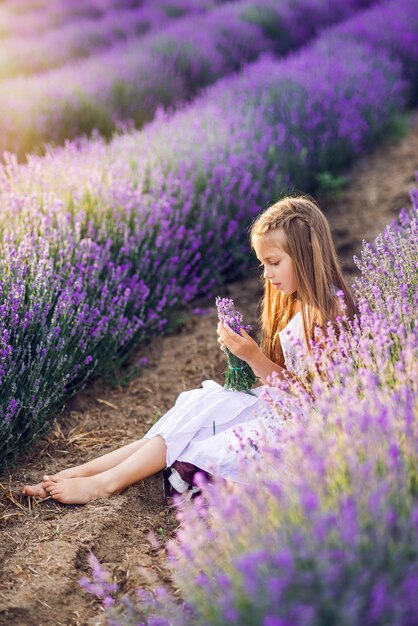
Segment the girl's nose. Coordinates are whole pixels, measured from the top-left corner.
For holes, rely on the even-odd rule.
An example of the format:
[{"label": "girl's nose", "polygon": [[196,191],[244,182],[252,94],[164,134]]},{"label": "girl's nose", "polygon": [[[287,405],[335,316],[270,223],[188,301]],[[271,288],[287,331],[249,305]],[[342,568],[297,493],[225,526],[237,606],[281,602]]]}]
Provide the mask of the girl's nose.
[{"label": "girl's nose", "polygon": [[264,279],[268,280],[270,278],[270,274],[268,270],[265,268],[263,272],[263,275]]}]

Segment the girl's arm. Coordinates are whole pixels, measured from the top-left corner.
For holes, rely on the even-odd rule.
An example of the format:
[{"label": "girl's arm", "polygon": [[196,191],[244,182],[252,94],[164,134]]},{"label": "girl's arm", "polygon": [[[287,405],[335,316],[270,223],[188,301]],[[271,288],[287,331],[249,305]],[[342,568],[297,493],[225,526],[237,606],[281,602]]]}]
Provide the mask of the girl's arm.
[{"label": "girl's arm", "polygon": [[219,341],[221,348],[225,346],[236,356],[247,362],[250,366],[255,374],[264,385],[267,381],[267,377],[271,376],[273,372],[277,372],[280,378],[287,378],[291,376],[286,370],[267,358],[256,343],[245,330],[241,329],[241,336],[235,332],[226,324],[219,322],[218,327]]},{"label": "girl's arm", "polygon": [[275,371],[280,378],[285,378],[285,371],[286,373],[286,378],[290,376],[290,375],[285,368],[283,368],[266,357],[259,348],[259,354],[255,356],[251,362],[248,362],[254,373],[260,380],[262,384],[267,384],[267,378],[271,376]]}]

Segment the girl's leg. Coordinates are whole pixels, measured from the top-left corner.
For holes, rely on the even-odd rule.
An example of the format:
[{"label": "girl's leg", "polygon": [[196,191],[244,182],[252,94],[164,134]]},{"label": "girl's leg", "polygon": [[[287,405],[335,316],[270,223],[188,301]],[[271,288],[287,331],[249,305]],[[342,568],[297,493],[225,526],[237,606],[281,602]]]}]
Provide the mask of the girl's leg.
[{"label": "girl's leg", "polygon": [[[120,463],[148,442],[148,439],[142,439],[133,442],[81,465],[63,470],[49,478],[55,479],[60,478],[69,478],[93,476],[109,469]],[[23,489],[23,494],[42,498],[49,497],[42,482],[35,485],[26,485]]]},{"label": "girl's leg", "polygon": [[83,504],[100,497],[108,497],[114,494],[119,493],[129,486],[162,470],[166,467],[166,445],[164,439],[158,435],[149,440],[140,448],[132,452],[129,456],[113,467],[92,476],[71,478],[55,477],[45,477],[44,486],[49,495],[61,502],[67,504]]}]

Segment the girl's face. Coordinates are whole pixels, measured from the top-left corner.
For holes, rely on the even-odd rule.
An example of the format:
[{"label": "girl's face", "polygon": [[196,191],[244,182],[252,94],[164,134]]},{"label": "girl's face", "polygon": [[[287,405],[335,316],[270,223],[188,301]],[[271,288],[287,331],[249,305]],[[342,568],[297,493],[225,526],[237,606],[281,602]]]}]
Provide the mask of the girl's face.
[{"label": "girl's face", "polygon": [[264,268],[263,275],[265,279],[270,281],[274,287],[287,295],[293,294],[296,290],[296,280],[293,260],[284,249],[286,238],[285,232],[281,227],[261,236],[254,235],[253,240],[253,246],[257,257]]}]

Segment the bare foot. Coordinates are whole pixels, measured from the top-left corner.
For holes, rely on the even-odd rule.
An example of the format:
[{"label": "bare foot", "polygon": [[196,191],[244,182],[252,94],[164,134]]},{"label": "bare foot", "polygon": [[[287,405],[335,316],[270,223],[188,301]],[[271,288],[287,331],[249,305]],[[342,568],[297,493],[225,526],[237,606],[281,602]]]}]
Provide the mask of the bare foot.
[{"label": "bare foot", "polygon": [[[25,485],[22,490],[22,493],[27,496],[35,497],[43,499],[49,497],[50,494],[46,491],[44,484],[45,477],[44,475],[43,481],[39,483],[35,485]],[[54,475],[47,477],[53,480],[56,480],[60,478],[71,478],[76,476],[75,468],[70,468],[63,470]]]},{"label": "bare foot", "polygon": [[49,495],[44,486],[42,482],[35,485],[25,485],[22,490],[22,493],[27,496],[40,498],[43,499],[49,497]]},{"label": "bare foot", "polygon": [[99,475],[88,477],[66,478],[58,477],[54,478],[49,476],[45,476],[43,484],[49,495],[60,502],[66,504],[85,504],[95,499],[103,497],[109,497],[115,493],[109,489],[107,485]]}]

